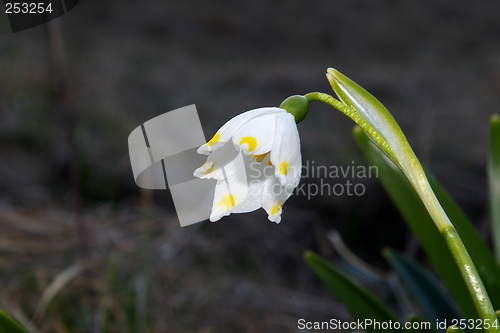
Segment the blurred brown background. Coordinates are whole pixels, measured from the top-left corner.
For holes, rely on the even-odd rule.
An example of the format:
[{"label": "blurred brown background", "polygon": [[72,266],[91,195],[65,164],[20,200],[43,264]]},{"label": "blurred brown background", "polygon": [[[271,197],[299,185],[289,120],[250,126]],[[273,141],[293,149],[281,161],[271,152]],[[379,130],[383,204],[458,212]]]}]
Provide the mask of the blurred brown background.
[{"label": "blurred brown background", "polygon": [[[500,3],[493,1],[363,1],[359,0],[309,1],[83,1],[59,20],[65,64],[54,65],[53,33],[47,24],[12,35],[6,15],[0,15],[0,265],[0,304],[35,332],[296,332],[299,317],[307,320],[350,319],[347,314],[303,263],[302,253],[309,248],[332,259],[334,255],[324,233],[331,228],[339,230],[349,247],[371,265],[387,270],[379,250],[386,245],[406,250],[425,261],[413,245],[411,235],[376,179],[362,180],[367,192],[361,197],[340,196],[292,197],[285,206],[281,225],[270,224],[263,211],[227,217],[216,223],[204,222],[180,229],[169,191],[141,192],[133,180],[127,148],[127,135],[139,124],[162,113],[191,104],[197,106],[207,139],[227,120],[244,111],[263,106],[278,106],[287,96],[315,91],[332,92],[324,73],[333,66],[363,86],[384,103],[399,122],[418,156],[440,179],[482,230],[485,237],[489,237],[485,173],[489,117],[500,109]],[[327,166],[367,165],[351,137],[353,122],[331,108],[315,102],[300,127],[303,159]],[[40,298],[57,276],[62,281],[47,305]],[[66,82],[57,82],[59,66],[66,68]],[[82,247],[84,261],[78,261],[78,246]],[[72,175],[77,174],[80,186],[73,186]],[[81,209],[74,205],[74,198],[80,199]],[[75,232],[75,220],[84,227]],[[306,184],[318,179],[303,179]]]}]

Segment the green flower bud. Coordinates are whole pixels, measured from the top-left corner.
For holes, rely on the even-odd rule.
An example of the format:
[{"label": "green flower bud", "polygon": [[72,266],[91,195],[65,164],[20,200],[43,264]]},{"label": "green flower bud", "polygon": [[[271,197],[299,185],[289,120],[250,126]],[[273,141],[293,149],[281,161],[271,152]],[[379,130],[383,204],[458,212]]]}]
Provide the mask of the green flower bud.
[{"label": "green flower bud", "polygon": [[308,111],[309,105],[309,101],[305,96],[299,95],[293,95],[284,100],[279,107],[285,110],[289,113],[295,117],[296,124],[303,120],[306,116]]}]

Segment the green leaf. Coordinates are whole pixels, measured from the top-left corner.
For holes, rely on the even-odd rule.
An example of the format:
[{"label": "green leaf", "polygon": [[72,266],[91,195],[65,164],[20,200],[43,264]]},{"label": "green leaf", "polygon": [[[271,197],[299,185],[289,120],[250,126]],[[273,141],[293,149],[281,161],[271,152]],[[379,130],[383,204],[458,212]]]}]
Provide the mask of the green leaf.
[{"label": "green leaf", "polygon": [[448,320],[450,322],[454,319],[459,319],[463,317],[456,309],[453,301],[435,278],[428,272],[426,268],[421,265],[410,258],[399,253],[395,250],[389,249],[384,249],[383,255],[397,273],[426,318],[428,322],[435,323],[438,321]]},{"label": "green leaf", "polygon": [[462,311],[467,318],[477,319],[478,315],[463,279],[458,278],[461,274],[443,238],[436,227],[423,204],[403,173],[375,146],[371,142],[363,131],[356,127],[354,133],[357,142],[368,161],[372,165],[377,166],[378,170],[378,176],[382,184],[422,246],[428,257],[446,285]]},{"label": "green leaf", "polygon": [[497,115],[493,115],[491,119],[490,128],[490,139],[489,150],[488,171],[489,197],[493,234],[493,241],[497,260],[500,260],[500,117]]},{"label": "green leaf", "polygon": [[356,110],[381,134],[389,141],[388,135],[384,135],[389,133],[389,131],[398,132],[397,135],[402,134],[401,130],[393,117],[383,104],[375,97],[357,83],[333,68],[329,68],[327,71],[327,77],[334,91],[342,102],[346,105]]},{"label": "green leaf", "polygon": [[0,308],[0,333],[29,333],[24,327],[8,314]]},{"label": "green leaf", "polygon": [[[306,251],[304,255],[305,260],[320,279],[336,297],[337,299],[345,305],[353,317],[361,320],[370,319],[379,322],[399,322],[396,316],[366,289],[348,277],[325,259],[310,251]],[[386,332],[389,330],[378,330],[372,327],[365,327],[368,332]]]},{"label": "green leaf", "polygon": [[380,102],[371,94],[359,85],[335,69],[329,68],[327,71],[327,78],[336,94],[340,100],[347,108],[338,109],[348,116],[367,132],[370,136],[396,163],[400,163],[397,153],[393,149],[401,150],[402,146],[400,142],[406,142],[404,135],[394,118],[381,102]]}]

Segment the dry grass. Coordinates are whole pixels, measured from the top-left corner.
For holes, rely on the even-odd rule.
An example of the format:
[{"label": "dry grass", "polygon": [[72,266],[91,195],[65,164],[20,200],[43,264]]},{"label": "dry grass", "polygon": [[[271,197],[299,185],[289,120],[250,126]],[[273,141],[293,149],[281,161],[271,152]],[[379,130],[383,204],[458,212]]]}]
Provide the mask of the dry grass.
[{"label": "dry grass", "polygon": [[148,218],[138,206],[112,210],[107,204],[86,211],[84,217],[91,231],[92,244],[87,262],[75,263],[75,238],[72,212],[53,209],[43,209],[28,211],[5,208],[0,214],[0,304],[34,332],[294,332],[299,319],[349,318],[346,313],[327,293],[302,262],[301,254],[304,249],[315,246],[314,226],[303,221],[304,213],[298,211],[279,227],[250,215],[244,215],[238,220],[222,221],[217,224],[204,223],[182,228],[169,212],[153,207]]}]

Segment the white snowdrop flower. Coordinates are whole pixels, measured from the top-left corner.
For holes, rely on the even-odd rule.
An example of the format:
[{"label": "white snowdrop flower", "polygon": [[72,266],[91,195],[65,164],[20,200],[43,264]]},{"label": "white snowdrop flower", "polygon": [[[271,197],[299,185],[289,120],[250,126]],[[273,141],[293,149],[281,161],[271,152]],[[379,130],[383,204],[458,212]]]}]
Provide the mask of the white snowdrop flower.
[{"label": "white snowdrop flower", "polygon": [[301,176],[301,163],[300,140],[294,116],[281,108],[267,107],[248,111],[237,116],[225,123],[217,132],[212,139],[198,149],[198,153],[208,155],[207,161],[194,172],[194,176],[204,179],[217,179],[210,221],[214,222],[232,213],[239,213],[250,212],[262,207],[268,214],[269,220],[277,223],[281,221],[282,206],[292,193],[299,183]]}]

